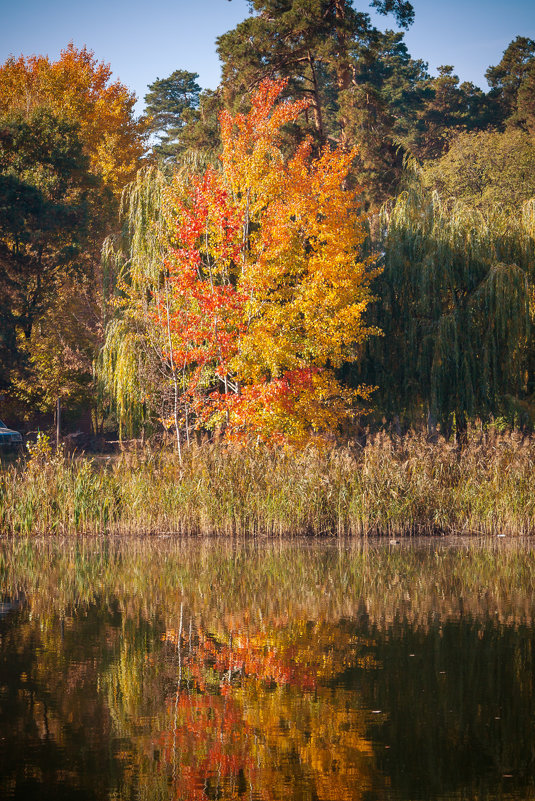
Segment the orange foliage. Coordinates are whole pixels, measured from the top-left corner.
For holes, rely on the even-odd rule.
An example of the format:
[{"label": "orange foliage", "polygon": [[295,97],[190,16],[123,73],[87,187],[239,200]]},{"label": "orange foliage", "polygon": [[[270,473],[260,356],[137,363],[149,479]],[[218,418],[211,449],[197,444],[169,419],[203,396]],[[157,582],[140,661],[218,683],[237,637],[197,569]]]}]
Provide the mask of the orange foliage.
[{"label": "orange foliage", "polygon": [[[197,633],[198,641],[193,659],[186,661],[189,674],[198,690],[204,692],[207,688],[205,667],[207,663],[218,675],[218,688],[224,695],[231,680],[238,677],[253,679],[267,685],[275,684],[279,686],[290,685],[305,690],[313,690],[316,686],[316,675],[306,664],[295,662],[296,647],[287,647],[281,652],[280,644],[264,635],[242,636],[239,632],[227,642],[219,642],[199,629]],[[165,641],[179,644],[179,639],[175,630],[167,630],[164,636]]]},{"label": "orange foliage", "polygon": [[280,775],[280,764],[297,758],[317,798],[363,799],[374,788],[374,748],[367,735],[372,713],[348,703],[348,696],[342,687],[334,690],[333,680],[348,668],[358,664],[364,669],[378,667],[368,653],[372,641],[355,636],[351,626],[330,627],[318,623],[312,633],[308,620],[300,620],[291,625],[273,626],[265,619],[260,629],[253,624],[217,635],[210,634],[200,625],[186,632],[168,628],[161,638],[182,656],[177,692],[167,700],[167,727],[154,743],[162,750],[163,766],[179,762],[176,798],[211,798],[210,783],[217,784],[219,798],[239,798],[240,775],[256,798],[280,798],[282,788],[289,792],[288,778]]},{"label": "orange foliage", "polygon": [[209,169],[202,179],[191,179],[186,189],[177,179],[167,196],[167,209],[176,245],[165,262],[169,281],[158,303],[158,317],[168,327],[172,362],[183,367],[183,402],[192,403],[201,422],[224,427],[228,436],[235,438],[255,436],[269,442],[286,441],[304,443],[313,434],[333,431],[354,409],[357,398],[366,399],[370,390],[350,391],[335,378],[334,369],[358,355],[358,348],[374,331],[365,325],[363,315],[371,298],[370,282],[377,273],[370,261],[361,257],[365,233],[356,192],[345,185],[354,152],[328,148],[314,158],[310,141],[304,142],[290,159],[283,156],[279,141],[281,126],[297,117],[306,106],[306,101],[276,103],[285,82],[264,81],[252,102],[251,112],[232,116],[225,111],[220,117],[223,148],[221,173]]},{"label": "orange foliage", "polygon": [[[240,705],[223,695],[216,694],[178,693],[168,699],[168,716],[172,723],[171,728],[162,732],[154,742],[161,750],[162,766],[171,764],[180,752],[180,780],[174,787],[175,792],[170,797],[187,799],[191,801],[207,799],[206,787],[211,777],[216,778],[218,786],[227,783],[227,790],[232,789],[233,780],[240,771],[252,776],[256,770],[250,742],[253,738],[253,730],[243,722],[243,712]],[[228,798],[234,797],[232,791],[224,794]]]},{"label": "orange foliage", "polygon": [[126,183],[132,180],[139,166],[144,149],[143,129],[133,116],[135,97],[119,80],[111,82],[111,67],[96,60],[93,53],[85,47],[77,49],[71,42],[57,61],[51,62],[47,56],[11,57],[0,67],[0,114],[16,111],[26,115],[39,106],[44,106],[78,124],[81,138],[90,161],[92,171],[103,179],[105,185],[118,197]]}]

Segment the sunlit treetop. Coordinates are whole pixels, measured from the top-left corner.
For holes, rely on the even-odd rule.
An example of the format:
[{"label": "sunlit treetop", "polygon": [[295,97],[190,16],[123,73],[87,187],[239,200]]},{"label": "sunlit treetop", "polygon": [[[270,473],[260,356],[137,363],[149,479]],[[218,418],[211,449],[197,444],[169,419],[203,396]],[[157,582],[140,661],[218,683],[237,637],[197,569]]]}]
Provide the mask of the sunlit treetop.
[{"label": "sunlit treetop", "polygon": [[115,196],[119,196],[124,186],[134,178],[144,151],[144,130],[133,116],[135,97],[119,80],[113,81],[110,66],[96,60],[93,53],[85,47],[78,49],[71,42],[56,61],[51,61],[47,56],[11,57],[0,67],[0,115],[18,111],[26,116],[39,107],[47,107],[58,115],[78,124],[81,138],[93,172],[99,175]]}]

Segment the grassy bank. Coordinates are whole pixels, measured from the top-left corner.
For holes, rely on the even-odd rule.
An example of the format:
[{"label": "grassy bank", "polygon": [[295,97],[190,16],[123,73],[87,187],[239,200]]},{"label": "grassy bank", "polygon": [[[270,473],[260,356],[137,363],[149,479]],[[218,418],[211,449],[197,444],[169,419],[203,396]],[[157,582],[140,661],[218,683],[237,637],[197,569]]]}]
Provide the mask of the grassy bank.
[{"label": "grassy bank", "polygon": [[169,453],[124,454],[113,459],[61,458],[38,450],[23,464],[5,466],[0,474],[0,529],[3,534],[132,533],[169,532],[196,534],[253,535],[387,535],[442,534],[523,535],[535,532],[535,438],[473,430],[464,448],[442,440],[434,444],[417,434],[395,439],[379,434],[369,440],[366,447],[340,448],[324,453],[311,449],[295,454],[278,451],[237,449],[218,445],[190,449],[182,465]]}]

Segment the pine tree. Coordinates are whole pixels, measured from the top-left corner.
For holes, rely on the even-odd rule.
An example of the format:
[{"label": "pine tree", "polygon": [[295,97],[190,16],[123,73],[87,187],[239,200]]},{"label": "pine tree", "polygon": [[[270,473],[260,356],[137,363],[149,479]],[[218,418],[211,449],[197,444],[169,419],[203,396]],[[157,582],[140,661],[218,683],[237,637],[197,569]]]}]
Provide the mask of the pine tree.
[{"label": "pine tree", "polygon": [[535,61],[535,41],[527,37],[517,36],[508,46],[504,52],[501,60],[497,65],[489,67],[485,76],[491,88],[490,95],[495,102],[500,111],[500,122],[504,122],[516,112],[519,91]]},{"label": "pine tree", "polygon": [[178,156],[184,149],[181,139],[181,134],[186,124],[195,120],[202,88],[197,84],[198,74],[182,70],[175,70],[168,78],[158,79],[148,86],[149,91],[145,96],[146,107],[145,112],[148,119],[148,131],[159,138],[153,149],[156,154],[163,164],[172,165],[176,161]]},{"label": "pine tree", "polygon": [[[354,9],[350,0],[267,0],[256,0],[251,4],[255,14],[218,39],[218,51],[223,64],[223,86],[231,99],[257,86],[263,78],[284,79],[288,81],[287,95],[296,98],[306,97],[310,102],[309,131],[314,133],[320,145],[329,138],[344,139],[346,121],[343,114],[337,115],[339,93],[347,90],[352,83],[355,49],[370,45],[379,33],[371,24],[368,14]],[[413,21],[412,4],[398,0],[386,2],[378,0],[373,5],[382,13],[393,13],[400,25],[407,26]]]}]

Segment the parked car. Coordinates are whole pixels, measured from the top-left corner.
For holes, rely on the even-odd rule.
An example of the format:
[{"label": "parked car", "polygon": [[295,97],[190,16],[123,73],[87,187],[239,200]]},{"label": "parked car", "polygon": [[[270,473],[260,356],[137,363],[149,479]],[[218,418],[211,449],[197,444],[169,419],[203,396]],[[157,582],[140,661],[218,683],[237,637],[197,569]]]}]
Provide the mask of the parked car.
[{"label": "parked car", "polygon": [[22,435],[17,431],[10,429],[0,420],[0,449],[7,446],[12,447],[17,446],[22,444]]}]

